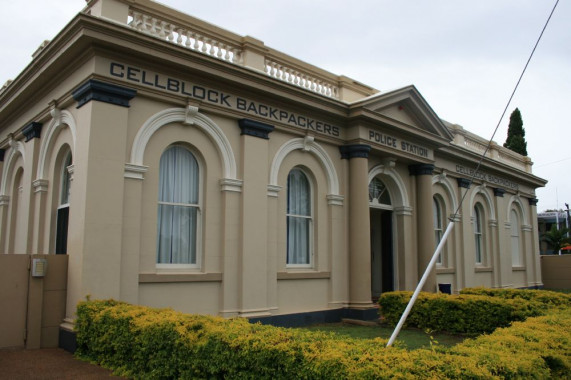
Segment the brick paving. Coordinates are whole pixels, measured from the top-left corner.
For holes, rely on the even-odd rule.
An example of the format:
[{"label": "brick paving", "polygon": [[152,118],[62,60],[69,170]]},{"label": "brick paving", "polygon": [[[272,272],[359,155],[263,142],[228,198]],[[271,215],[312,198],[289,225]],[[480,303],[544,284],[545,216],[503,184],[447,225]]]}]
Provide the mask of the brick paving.
[{"label": "brick paving", "polygon": [[34,380],[87,379],[91,380],[100,379],[125,379],[121,377],[113,376],[111,371],[95,365],[76,359],[71,353],[59,348],[51,348],[47,349],[30,350],[20,349],[0,349],[0,379],[5,380]]}]

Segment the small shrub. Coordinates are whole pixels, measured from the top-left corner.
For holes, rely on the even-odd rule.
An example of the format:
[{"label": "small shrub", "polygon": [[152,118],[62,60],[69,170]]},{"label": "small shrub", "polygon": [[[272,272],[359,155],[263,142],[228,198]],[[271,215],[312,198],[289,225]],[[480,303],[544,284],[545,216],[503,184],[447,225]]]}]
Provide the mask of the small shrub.
[{"label": "small shrub", "polygon": [[[466,294],[456,295],[425,293],[420,293],[407,319],[406,324],[420,328],[459,333],[476,334],[489,333],[498,327],[506,327],[515,321],[522,321],[529,317],[542,315],[546,309],[540,303],[524,302],[514,299],[503,299],[479,295]],[[412,296],[412,292],[392,292],[383,294],[379,300],[383,317],[390,324],[396,325],[405,309],[408,302]]]}]

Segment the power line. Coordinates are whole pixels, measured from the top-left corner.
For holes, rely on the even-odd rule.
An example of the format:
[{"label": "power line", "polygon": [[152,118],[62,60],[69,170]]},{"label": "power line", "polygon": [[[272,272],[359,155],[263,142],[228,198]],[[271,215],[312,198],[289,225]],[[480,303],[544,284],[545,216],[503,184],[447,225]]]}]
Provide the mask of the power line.
[{"label": "power line", "polygon": [[[484,152],[482,153],[475,170],[471,178],[470,179],[470,183],[472,183],[478,172],[484,159],[486,154],[490,148],[494,137],[498,130],[500,125],[515,94],[531,60],[551,18],[560,0],[557,0],[538,38],[526,63],[512,92],[499,120],[490,139]],[[466,190],[460,201],[457,209],[454,214],[454,218],[458,214],[468,192]]]}]

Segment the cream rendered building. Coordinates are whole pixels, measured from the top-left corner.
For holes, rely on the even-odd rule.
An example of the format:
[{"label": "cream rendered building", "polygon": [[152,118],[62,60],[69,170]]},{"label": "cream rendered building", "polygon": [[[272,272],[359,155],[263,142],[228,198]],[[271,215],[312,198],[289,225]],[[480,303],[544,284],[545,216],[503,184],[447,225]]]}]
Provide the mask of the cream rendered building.
[{"label": "cream rendered building", "polygon": [[92,0],[53,40],[38,49],[31,64],[0,92],[0,254],[68,254],[67,322],[73,322],[75,305],[88,295],[189,312],[227,316],[264,317],[348,315],[363,317],[374,315],[373,300],[385,291],[414,289],[451,217],[456,224],[425,289],[436,292],[438,284],[450,284],[453,292],[472,286],[541,288],[535,190],[547,182],[531,174],[532,161],[492,143],[472,183],[470,179],[488,141],[440,119],[413,85],[383,93],[346,77],[334,75],[265,46],[260,40],[235,34],[149,0]]}]

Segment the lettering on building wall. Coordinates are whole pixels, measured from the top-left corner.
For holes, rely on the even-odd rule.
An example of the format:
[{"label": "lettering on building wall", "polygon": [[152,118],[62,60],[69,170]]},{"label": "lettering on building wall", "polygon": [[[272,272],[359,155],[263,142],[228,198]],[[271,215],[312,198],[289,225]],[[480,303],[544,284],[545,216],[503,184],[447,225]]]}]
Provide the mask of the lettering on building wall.
[{"label": "lettering on building wall", "polygon": [[427,148],[402,140],[397,139],[396,137],[384,134],[373,130],[369,130],[369,140],[377,143],[383,145],[422,157],[429,158],[429,151]]},{"label": "lettering on building wall", "polygon": [[461,165],[456,165],[456,172],[465,175],[469,178],[477,179],[491,183],[509,189],[518,190],[519,186],[518,184],[508,179],[499,177],[479,171],[476,172],[474,169],[470,169],[465,167]]},{"label": "lettering on building wall", "polygon": [[267,119],[284,123],[306,130],[310,130],[319,133],[335,137],[340,137],[340,127],[305,116],[297,114],[272,106],[256,102],[237,96],[174,78],[164,76],[156,73],[152,73],[140,68],[130,66],[112,61],[109,68],[109,74],[114,77],[182,95],[244,112],[252,115],[256,115]]}]

